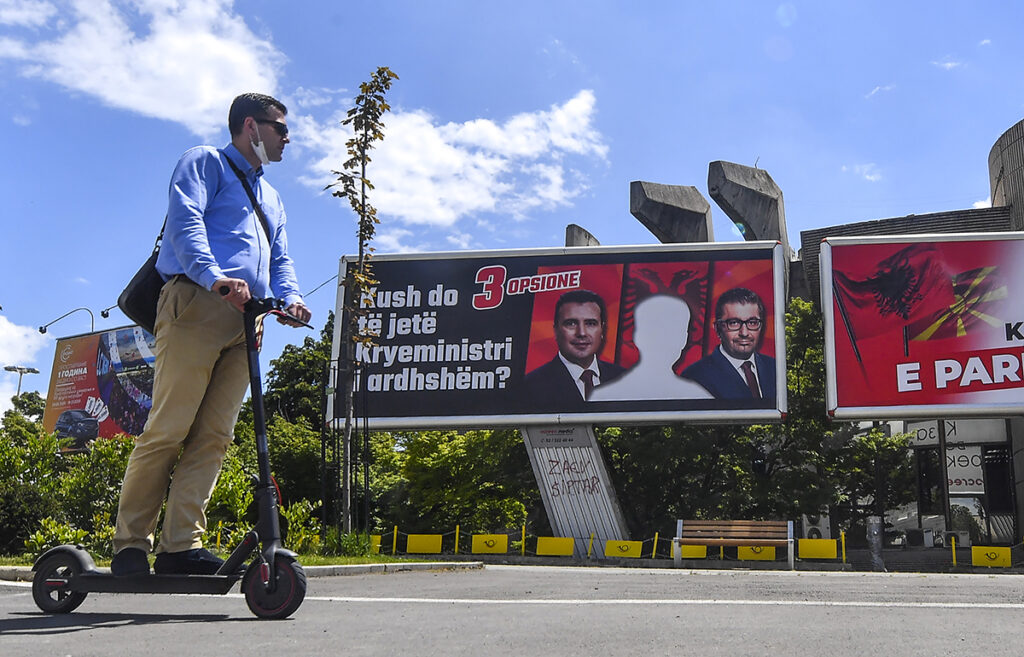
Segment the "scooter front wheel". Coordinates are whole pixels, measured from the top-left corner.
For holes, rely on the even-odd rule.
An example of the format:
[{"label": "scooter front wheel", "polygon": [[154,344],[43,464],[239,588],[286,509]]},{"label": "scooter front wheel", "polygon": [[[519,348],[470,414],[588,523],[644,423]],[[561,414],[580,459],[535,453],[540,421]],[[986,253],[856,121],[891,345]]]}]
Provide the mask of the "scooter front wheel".
[{"label": "scooter front wheel", "polygon": [[269,567],[265,562],[255,561],[249,565],[243,577],[241,587],[248,606],[254,615],[262,619],[281,619],[289,616],[296,611],[303,601],[307,586],[306,576],[301,566],[291,557],[280,555],[275,558],[275,572],[270,575],[269,585],[264,584],[263,569]]},{"label": "scooter front wheel", "polygon": [[44,613],[57,614],[69,613],[74,610],[85,600],[88,593],[68,590],[69,581],[81,573],[81,565],[75,557],[66,553],[58,553],[44,559],[37,567],[32,586],[33,600]]}]

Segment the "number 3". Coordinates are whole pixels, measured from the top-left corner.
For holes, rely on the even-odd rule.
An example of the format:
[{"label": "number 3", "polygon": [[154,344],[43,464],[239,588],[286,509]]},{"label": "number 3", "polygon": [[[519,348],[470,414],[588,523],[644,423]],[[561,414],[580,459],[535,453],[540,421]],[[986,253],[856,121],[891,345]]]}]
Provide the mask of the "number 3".
[{"label": "number 3", "polygon": [[479,269],[476,275],[475,282],[482,285],[482,292],[473,295],[472,301],[475,310],[485,310],[497,308],[503,301],[504,286],[507,276],[506,267],[499,265],[491,265]]}]

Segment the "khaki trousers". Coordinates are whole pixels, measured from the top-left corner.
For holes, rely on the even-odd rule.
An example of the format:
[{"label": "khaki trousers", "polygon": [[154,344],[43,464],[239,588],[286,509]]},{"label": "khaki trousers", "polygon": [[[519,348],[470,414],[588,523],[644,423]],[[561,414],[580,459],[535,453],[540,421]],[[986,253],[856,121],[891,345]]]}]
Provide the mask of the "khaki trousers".
[{"label": "khaki trousers", "polygon": [[229,444],[249,380],[241,313],[214,294],[178,276],[164,284],[157,308],[153,406],[142,434],[138,437],[128,464],[120,499],[114,539],[114,552],[130,547],[151,551],[161,507],[166,494],[167,504],[157,552],[177,552],[201,547],[206,525],[205,512]]}]

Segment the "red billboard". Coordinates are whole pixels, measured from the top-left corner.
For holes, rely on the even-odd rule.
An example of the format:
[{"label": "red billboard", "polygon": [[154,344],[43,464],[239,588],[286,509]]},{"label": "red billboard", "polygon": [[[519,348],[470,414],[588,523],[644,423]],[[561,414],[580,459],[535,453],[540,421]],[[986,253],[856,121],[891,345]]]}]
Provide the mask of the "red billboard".
[{"label": "red billboard", "polygon": [[[775,241],[754,243],[572,248],[377,256],[372,260],[377,284],[363,300],[365,328],[378,334],[373,345],[358,345],[356,357],[361,364],[357,404],[373,428],[521,425],[593,422],[740,421],[779,421],[786,410],[782,249]],[[327,420],[343,415],[341,399],[331,399]],[[338,359],[344,321],[337,321],[334,360]],[[343,317],[344,286],[339,288],[338,317]],[[716,323],[716,310],[724,311],[723,322]],[[342,258],[342,279],[349,260]],[[737,369],[746,360],[749,371]]]},{"label": "red billboard", "polygon": [[960,416],[999,417],[1024,412],[1024,295],[1013,290],[1024,280],[1024,237],[1019,234],[982,234],[898,236],[870,238],[829,238],[823,241],[821,255],[822,301],[825,321],[828,411],[838,418],[865,419]]},{"label": "red billboard", "polygon": [[141,433],[152,405],[153,363],[154,337],[139,327],[132,326],[58,339],[43,419],[45,429],[71,439],[75,448],[81,448],[94,438],[108,438],[119,434],[136,435]]}]

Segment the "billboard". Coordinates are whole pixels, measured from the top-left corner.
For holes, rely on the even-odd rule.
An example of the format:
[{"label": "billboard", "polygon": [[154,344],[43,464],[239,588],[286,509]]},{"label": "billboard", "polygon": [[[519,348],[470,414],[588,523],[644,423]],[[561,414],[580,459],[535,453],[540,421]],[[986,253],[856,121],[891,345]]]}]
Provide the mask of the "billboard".
[{"label": "billboard", "polygon": [[[356,358],[362,365],[356,406],[372,428],[413,428],[598,423],[779,421],[786,410],[784,341],[783,250],[777,242],[742,243],[570,248],[387,255],[373,258],[374,276],[379,282],[363,300],[367,313],[361,324],[377,335],[373,345],[357,345]],[[719,331],[713,314],[720,296],[728,292],[740,301],[723,306],[744,316],[730,317],[733,329]],[[745,375],[719,353],[720,335],[725,335],[732,353],[742,352],[754,366]],[[328,421],[345,415],[341,395],[328,400]],[[344,320],[335,323],[333,359],[338,360]],[[338,318],[343,316],[345,286],[339,286]],[[341,281],[351,259],[341,258]]]},{"label": "billboard", "polygon": [[137,326],[131,326],[58,339],[43,419],[45,429],[74,439],[74,447],[81,448],[91,439],[112,437],[119,434],[137,435],[141,433],[152,405],[153,365],[155,359],[153,352],[155,337]]},{"label": "billboard", "polygon": [[828,412],[837,418],[866,419],[929,417],[1002,417],[1024,413],[1024,296],[1019,288],[1024,280],[1024,235],[1017,233],[987,233],[981,234],[896,236],[864,238],[826,238],[821,249],[821,294],[825,326]]}]

